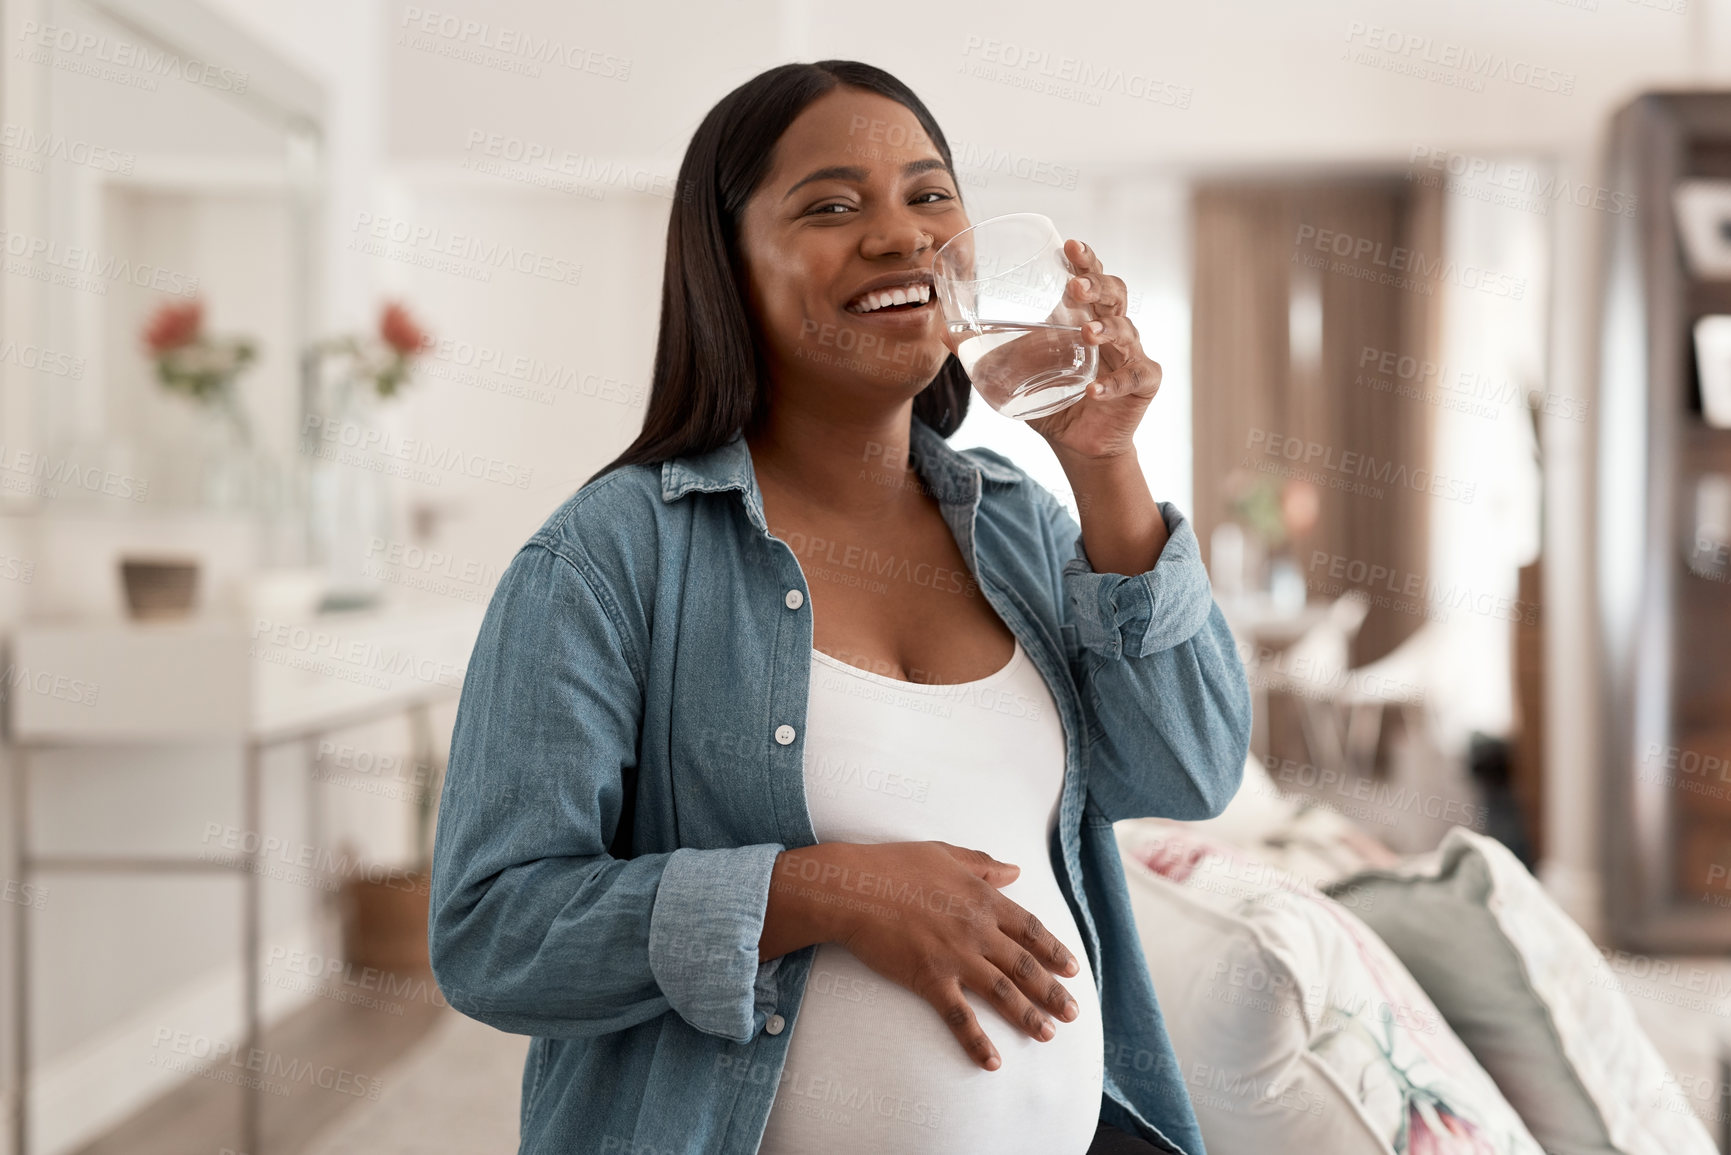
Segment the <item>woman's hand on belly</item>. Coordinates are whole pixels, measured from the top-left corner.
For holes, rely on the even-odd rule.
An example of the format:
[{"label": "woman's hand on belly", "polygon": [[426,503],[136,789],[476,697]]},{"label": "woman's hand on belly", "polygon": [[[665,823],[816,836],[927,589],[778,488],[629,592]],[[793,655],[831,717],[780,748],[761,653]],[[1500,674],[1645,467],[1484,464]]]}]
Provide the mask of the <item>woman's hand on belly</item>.
[{"label": "woman's hand on belly", "polygon": [[843,871],[845,911],[837,940],[869,968],[930,1003],[970,1056],[987,1071],[1002,1063],[963,992],[968,988],[988,1000],[1008,1022],[1019,1025],[1033,1038],[1044,1041],[1057,1029],[1046,1012],[1068,1021],[1078,1016],[1078,1007],[1056,976],[1079,974],[1077,959],[1034,915],[997,889],[1014,881],[1021,869],[984,853],[940,841],[822,844]]}]

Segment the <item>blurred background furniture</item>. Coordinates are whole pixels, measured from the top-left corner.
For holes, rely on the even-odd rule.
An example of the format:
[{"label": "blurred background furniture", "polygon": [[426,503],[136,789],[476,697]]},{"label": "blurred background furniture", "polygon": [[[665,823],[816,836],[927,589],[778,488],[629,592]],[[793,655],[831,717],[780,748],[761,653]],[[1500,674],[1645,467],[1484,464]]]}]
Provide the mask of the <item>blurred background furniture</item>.
[{"label": "blurred background furniture", "polygon": [[[314,770],[321,738],[400,713],[410,718],[414,764],[434,762],[429,712],[457,696],[480,610],[436,607],[432,611],[335,615],[243,626],[199,622],[156,625],[25,627],[11,640],[10,667],[39,671],[78,670],[89,682],[89,694],[10,694],[6,722],[14,760],[10,806],[12,859],[8,876],[38,889],[68,875],[147,876],[238,875],[242,888],[240,935],[242,1054],[253,1055],[263,1036],[263,888],[267,878],[303,872],[306,884],[337,884],[370,864],[333,859]],[[186,838],[179,849],[124,852],[139,843],[123,809],[109,815],[107,837],[93,836],[88,816],[72,847],[37,844],[71,834],[64,814],[43,816],[32,808],[32,769],[42,755],[58,750],[102,751],[121,760],[142,749],[211,746],[232,749],[240,772],[238,813],[228,822],[212,821],[209,810],[169,825],[205,831],[196,847]],[[9,909],[17,953],[9,1000],[13,1150],[31,1153],[31,1021],[46,1005],[31,983],[35,957],[27,906],[15,902]],[[263,760],[269,750],[293,743],[304,748],[305,838],[285,841],[280,817],[266,814]],[[240,1095],[240,1142],[248,1153],[266,1151],[260,1116],[263,1091],[243,1090]],[[117,961],[132,953],[125,944],[112,943]],[[341,950],[327,932],[325,952]]]},{"label": "blurred background furniture", "polygon": [[1269,757],[1267,679],[1252,673],[1296,642],[1329,616],[1332,603],[1322,600],[1309,600],[1295,613],[1264,594],[1245,593],[1237,596],[1217,596],[1217,600],[1241,648],[1241,657],[1249,677],[1254,713],[1251,749],[1262,757]]},{"label": "blurred background furniture", "polygon": [[[1611,121],[1606,183],[1639,191],[1634,213],[1605,217],[1606,253],[1602,283],[1596,514],[1593,519],[1597,636],[1604,664],[1599,691],[1609,931],[1619,946],[1642,951],[1717,951],[1731,948],[1731,643],[1731,586],[1696,559],[1713,555],[1719,533],[1705,498],[1731,476],[1731,432],[1704,421],[1691,335],[1696,319],[1731,312],[1731,279],[1694,274],[1682,241],[1676,193],[1684,181],[1731,182],[1731,92],[1649,92],[1625,104]],[[1727,210],[1716,231],[1721,243],[1731,219]]]}]

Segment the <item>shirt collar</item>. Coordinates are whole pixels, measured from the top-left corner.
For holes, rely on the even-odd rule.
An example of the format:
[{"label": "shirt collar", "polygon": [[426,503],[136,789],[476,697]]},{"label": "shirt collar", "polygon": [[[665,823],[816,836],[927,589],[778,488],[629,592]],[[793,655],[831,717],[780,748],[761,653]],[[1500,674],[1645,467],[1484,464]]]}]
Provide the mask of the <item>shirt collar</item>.
[{"label": "shirt collar", "polygon": [[[915,472],[943,504],[971,504],[975,491],[973,477],[979,475],[982,485],[1009,486],[1020,482],[1019,472],[983,457],[970,457],[950,446],[946,440],[916,415],[911,417],[910,459]],[[750,452],[741,430],[727,442],[709,451],[679,456],[662,462],[662,501],[671,503],[694,490],[710,492],[738,489],[750,496],[753,504],[761,508]]]}]

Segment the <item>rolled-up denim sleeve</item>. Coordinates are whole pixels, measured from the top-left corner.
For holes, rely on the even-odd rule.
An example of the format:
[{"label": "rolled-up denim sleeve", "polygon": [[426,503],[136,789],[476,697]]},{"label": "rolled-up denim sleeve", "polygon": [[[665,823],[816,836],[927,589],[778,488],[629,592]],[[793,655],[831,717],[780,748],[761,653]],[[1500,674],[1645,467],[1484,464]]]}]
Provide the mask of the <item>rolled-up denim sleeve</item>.
[{"label": "rolled-up denim sleeve", "polygon": [[1249,744],[1252,711],[1249,687],[1235,641],[1214,598],[1191,522],[1170,502],[1158,503],[1169,536],[1153,569],[1137,575],[1098,574],[1088,559],[1077,522],[1054,498],[1045,503],[1054,544],[1065,558],[1061,573],[1066,623],[1074,627],[1078,649],[1071,662],[1080,692],[1088,735],[1088,793],[1110,820],[1155,816],[1189,820],[1218,815],[1238,789]]},{"label": "rolled-up denim sleeve", "polygon": [[780,957],[760,965],[757,951],[778,844],[647,853],[621,860],[608,853],[622,815],[625,771],[636,765],[643,711],[643,666],[615,622],[617,604],[599,571],[584,557],[531,541],[512,559],[493,594],[466,672],[439,809],[430,892],[429,951],[436,979],[453,1008],[504,1031],[550,1037],[594,1036],[619,1031],[673,1010],[695,1029],[742,1043],[753,1038],[775,1006]]}]

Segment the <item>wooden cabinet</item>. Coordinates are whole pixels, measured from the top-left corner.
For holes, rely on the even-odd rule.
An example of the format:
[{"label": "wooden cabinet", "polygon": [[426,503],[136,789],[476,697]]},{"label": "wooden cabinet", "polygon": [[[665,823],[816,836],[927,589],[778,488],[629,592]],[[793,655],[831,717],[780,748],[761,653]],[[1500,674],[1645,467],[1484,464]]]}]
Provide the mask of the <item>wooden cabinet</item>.
[{"label": "wooden cabinet", "polygon": [[1644,94],[1621,109],[1612,121],[1605,186],[1638,194],[1632,215],[1608,215],[1603,265],[1595,477],[1592,507],[1594,604],[1602,673],[1599,716],[1582,721],[1600,726],[1608,927],[1619,947],[1672,952],[1731,950],[1731,577],[1699,565],[1702,493],[1731,484],[1731,430],[1708,427],[1703,417],[1693,339],[1694,322],[1702,316],[1731,313],[1731,281],[1693,277],[1677,228],[1673,194],[1681,180],[1731,180],[1731,93],[1685,91]]}]

